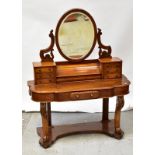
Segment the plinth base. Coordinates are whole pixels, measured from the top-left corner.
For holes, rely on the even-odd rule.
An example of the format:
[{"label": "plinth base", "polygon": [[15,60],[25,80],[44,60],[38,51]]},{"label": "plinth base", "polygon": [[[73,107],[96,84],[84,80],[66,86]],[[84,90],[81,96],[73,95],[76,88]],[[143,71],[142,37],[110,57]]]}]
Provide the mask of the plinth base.
[{"label": "plinth base", "polygon": [[124,132],[121,130],[118,131],[120,132],[116,132],[114,126],[114,120],[105,120],[107,121],[100,122],[96,122],[82,123],[66,125],[55,126],[49,127],[49,133],[47,137],[45,139],[43,136],[43,132],[42,127],[38,127],[37,130],[38,135],[41,137],[41,138],[39,142],[42,147],[47,148],[59,138],[70,135],[84,133],[102,133],[108,135],[117,139],[121,139],[123,136]]}]

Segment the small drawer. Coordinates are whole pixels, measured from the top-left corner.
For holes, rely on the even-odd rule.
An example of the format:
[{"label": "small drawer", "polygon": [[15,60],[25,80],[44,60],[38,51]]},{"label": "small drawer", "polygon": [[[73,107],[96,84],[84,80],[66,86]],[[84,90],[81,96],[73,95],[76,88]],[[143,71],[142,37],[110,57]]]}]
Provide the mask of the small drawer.
[{"label": "small drawer", "polygon": [[105,74],[104,77],[106,79],[110,79],[121,78],[121,74],[117,73],[112,73],[108,74]]},{"label": "small drawer", "polygon": [[35,84],[46,84],[51,83],[55,80],[51,79],[41,79],[39,80],[35,80]]},{"label": "small drawer", "polygon": [[95,99],[99,97],[99,92],[97,91],[85,91],[81,92],[75,92],[71,93],[70,98],[71,96],[71,100],[78,100],[91,99]]},{"label": "small drawer", "polygon": [[54,78],[54,75],[51,73],[43,73],[41,74],[37,73],[36,75],[35,73],[35,78],[38,79],[49,79]]},{"label": "small drawer", "polygon": [[35,67],[35,72],[38,73],[40,73],[45,72],[46,73],[54,71],[52,70],[54,69],[50,67],[46,67],[38,68],[40,67],[36,68]]}]

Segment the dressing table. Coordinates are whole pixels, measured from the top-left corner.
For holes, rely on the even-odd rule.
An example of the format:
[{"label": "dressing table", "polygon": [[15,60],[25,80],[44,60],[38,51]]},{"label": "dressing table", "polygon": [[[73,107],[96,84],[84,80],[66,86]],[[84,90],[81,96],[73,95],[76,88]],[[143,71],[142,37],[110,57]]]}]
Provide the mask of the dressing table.
[{"label": "dressing table", "polygon": [[[101,43],[101,37],[102,33],[100,28],[97,29],[96,24],[92,16],[87,11],[80,9],[73,9],[66,12],[60,19],[56,27],[55,35],[53,34],[53,30],[51,30],[49,36],[51,40],[49,47],[40,51],[41,62],[33,62],[34,72],[34,80],[28,81],[29,93],[33,101],[40,103],[40,110],[42,121],[42,127],[37,127],[37,132],[40,137],[39,144],[45,148],[47,148],[60,137],[62,137],[73,134],[82,133],[103,133],[120,140],[124,134],[120,126],[120,122],[121,110],[124,104],[124,95],[129,94],[129,87],[130,83],[126,76],[122,74],[122,60],[119,58],[111,56],[112,48]],[[98,122],[81,123],[75,124],[54,126],[52,125],[51,110],[51,102],[55,101],[58,102],[66,101],[89,100],[97,99],[102,97],[103,101],[103,105],[102,120]],[[109,107],[109,98],[115,96],[116,96],[116,106],[114,119],[110,120],[108,117]],[[54,61],[54,54],[59,52],[67,61],[57,62]],[[90,60],[86,58],[93,52],[98,53],[98,58]],[[54,43],[57,46],[58,52],[54,52]],[[94,50],[96,43],[98,46],[99,50]]]}]

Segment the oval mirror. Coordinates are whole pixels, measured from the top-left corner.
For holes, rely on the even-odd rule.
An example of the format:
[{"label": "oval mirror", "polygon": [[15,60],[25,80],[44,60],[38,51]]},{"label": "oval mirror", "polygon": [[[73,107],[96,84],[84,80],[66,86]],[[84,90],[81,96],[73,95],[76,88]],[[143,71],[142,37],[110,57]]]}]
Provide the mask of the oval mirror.
[{"label": "oval mirror", "polygon": [[90,14],[84,10],[78,9],[74,9],[65,13],[60,19],[56,28],[56,35],[55,33],[56,39],[56,44],[59,51],[61,55],[65,58],[70,61],[79,61],[83,60],[90,55],[95,46],[96,40],[96,26],[95,22]]}]

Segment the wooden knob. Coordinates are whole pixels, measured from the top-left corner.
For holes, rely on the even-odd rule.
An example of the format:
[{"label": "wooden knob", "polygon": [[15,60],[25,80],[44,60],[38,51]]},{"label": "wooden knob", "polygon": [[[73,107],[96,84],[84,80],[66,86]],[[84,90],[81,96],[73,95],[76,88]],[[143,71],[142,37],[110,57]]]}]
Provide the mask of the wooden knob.
[{"label": "wooden knob", "polygon": [[93,96],[92,92],[90,96],[93,97]]},{"label": "wooden knob", "polygon": [[79,98],[79,95],[76,95],[76,98]]}]

